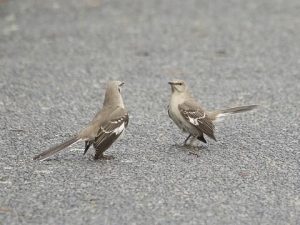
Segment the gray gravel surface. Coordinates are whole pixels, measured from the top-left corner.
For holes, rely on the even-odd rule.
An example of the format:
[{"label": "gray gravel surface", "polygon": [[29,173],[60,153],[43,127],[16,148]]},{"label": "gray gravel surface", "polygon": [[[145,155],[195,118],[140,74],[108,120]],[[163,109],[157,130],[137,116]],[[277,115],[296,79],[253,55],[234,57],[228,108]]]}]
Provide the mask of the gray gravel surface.
[{"label": "gray gravel surface", "polygon": [[[142,1],[138,0],[0,0],[0,224],[62,224],[150,224],[300,224],[299,114],[300,108],[300,2],[296,0],[257,0],[253,1],[231,0],[213,0],[209,1],[185,0]],[[126,82],[123,95],[130,114],[130,122],[123,139],[114,144],[106,153],[116,157],[110,161],[92,161],[93,150],[83,157],[83,143],[78,143],[50,160],[42,162],[32,162],[33,155],[67,138],[86,124],[101,106],[106,82],[110,79],[119,79]],[[170,93],[167,81],[174,78],[186,79],[194,94],[207,109],[219,108],[247,104],[261,104],[260,109],[255,112],[231,117],[217,125],[216,135],[219,142],[209,141],[207,146],[197,143],[199,157],[189,154],[190,150],[181,146],[186,136],[180,133],[168,117],[166,108]]]}]

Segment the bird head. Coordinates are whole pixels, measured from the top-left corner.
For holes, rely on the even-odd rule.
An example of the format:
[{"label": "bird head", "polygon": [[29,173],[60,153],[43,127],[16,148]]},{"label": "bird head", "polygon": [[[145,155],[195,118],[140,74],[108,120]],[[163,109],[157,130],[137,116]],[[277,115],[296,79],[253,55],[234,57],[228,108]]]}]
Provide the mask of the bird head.
[{"label": "bird head", "polygon": [[119,81],[115,80],[113,81],[109,81],[107,86],[104,103],[105,106],[113,106],[117,105],[123,107],[124,107],[123,101],[120,91],[121,93],[121,88],[124,84],[124,82]]},{"label": "bird head", "polygon": [[174,80],[169,82],[168,82],[171,86],[172,93],[176,92],[177,93],[182,93],[186,91],[187,87],[186,83],[182,80]]},{"label": "bird head", "polygon": [[121,88],[124,84],[124,82],[116,80],[112,81],[111,80],[108,84],[108,88],[109,87],[113,89],[117,89],[120,93],[121,92]]}]

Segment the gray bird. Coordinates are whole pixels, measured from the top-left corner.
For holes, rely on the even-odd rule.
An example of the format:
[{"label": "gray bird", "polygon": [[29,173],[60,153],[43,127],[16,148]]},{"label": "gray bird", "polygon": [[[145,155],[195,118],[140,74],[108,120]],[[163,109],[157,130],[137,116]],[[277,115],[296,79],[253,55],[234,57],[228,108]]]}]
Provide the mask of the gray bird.
[{"label": "gray bird", "polygon": [[127,111],[124,106],[123,100],[120,92],[121,90],[121,86],[125,83],[118,81],[109,81],[107,87],[105,97],[102,109],[97,113],[92,121],[83,129],[78,133],[68,140],[58,145],[54,146],[47,150],[37,155],[32,159],[37,160],[44,160],[48,158],[54,154],[79,141],[85,141],[85,147],[84,154],[86,153],[91,145],[93,145],[95,149],[95,154],[94,159],[109,159],[113,157],[103,155],[104,151],[108,149],[113,143],[122,133],[124,131],[128,124],[129,119]]},{"label": "gray bird", "polygon": [[221,119],[225,116],[232,114],[239,113],[252,110],[258,106],[256,105],[242,106],[238,107],[220,110],[212,111],[205,111],[195,99],[191,95],[186,84],[183,80],[175,80],[170,82],[172,92],[170,102],[168,108],[168,112],[169,116],[175,123],[180,129],[189,134],[187,138],[185,139],[184,144],[187,145],[187,142],[191,137],[196,138],[200,141],[207,143],[204,134],[210,138],[216,141],[214,133],[214,122]]}]

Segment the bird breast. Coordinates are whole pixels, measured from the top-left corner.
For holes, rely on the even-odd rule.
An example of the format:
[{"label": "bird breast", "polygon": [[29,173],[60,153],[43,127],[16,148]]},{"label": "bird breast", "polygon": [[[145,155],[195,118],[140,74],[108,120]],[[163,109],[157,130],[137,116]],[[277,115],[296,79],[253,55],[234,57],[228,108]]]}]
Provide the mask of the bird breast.
[{"label": "bird breast", "polygon": [[169,114],[171,118],[179,128],[186,132],[188,131],[187,126],[189,126],[187,122],[185,120],[181,114],[179,110],[178,105],[183,103],[185,101],[181,99],[183,98],[178,98],[178,97],[173,95],[171,98],[169,106]]},{"label": "bird breast", "polygon": [[192,134],[194,136],[198,136],[199,134],[198,130],[190,123],[183,117],[179,110],[179,108],[178,106],[183,103],[184,103],[185,99],[185,98],[179,95],[173,94],[170,101],[169,108],[169,114],[171,118],[179,128],[185,132]]}]

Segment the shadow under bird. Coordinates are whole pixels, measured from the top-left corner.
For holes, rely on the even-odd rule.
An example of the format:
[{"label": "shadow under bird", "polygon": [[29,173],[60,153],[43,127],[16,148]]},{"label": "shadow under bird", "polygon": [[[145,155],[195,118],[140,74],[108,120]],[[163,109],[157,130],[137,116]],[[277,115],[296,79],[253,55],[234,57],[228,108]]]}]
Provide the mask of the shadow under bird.
[{"label": "shadow under bird", "polygon": [[79,141],[85,141],[85,147],[84,154],[86,153],[91,145],[93,145],[95,149],[95,154],[94,159],[108,159],[113,158],[102,154],[106,151],[113,143],[120,136],[127,126],[129,120],[128,113],[124,106],[123,100],[121,94],[121,88],[124,83],[119,81],[111,81],[108,82],[103,105],[102,109],[97,113],[92,121],[83,129],[78,133],[68,140],[58,145],[54,146],[47,150],[37,155],[32,159],[37,160],[44,160],[57,153],[69,146]]},{"label": "shadow under bird", "polygon": [[210,138],[216,141],[214,133],[214,122],[220,120],[224,117],[228,115],[249,111],[255,109],[259,105],[254,105],[242,106],[220,110],[210,111],[205,111],[195,99],[191,95],[186,84],[183,80],[176,80],[169,82],[171,89],[172,93],[168,108],[168,112],[169,116],[175,123],[180,129],[189,134],[185,140],[183,145],[187,145],[188,140],[192,137],[193,138],[191,142],[195,139],[207,143],[204,134]]}]

